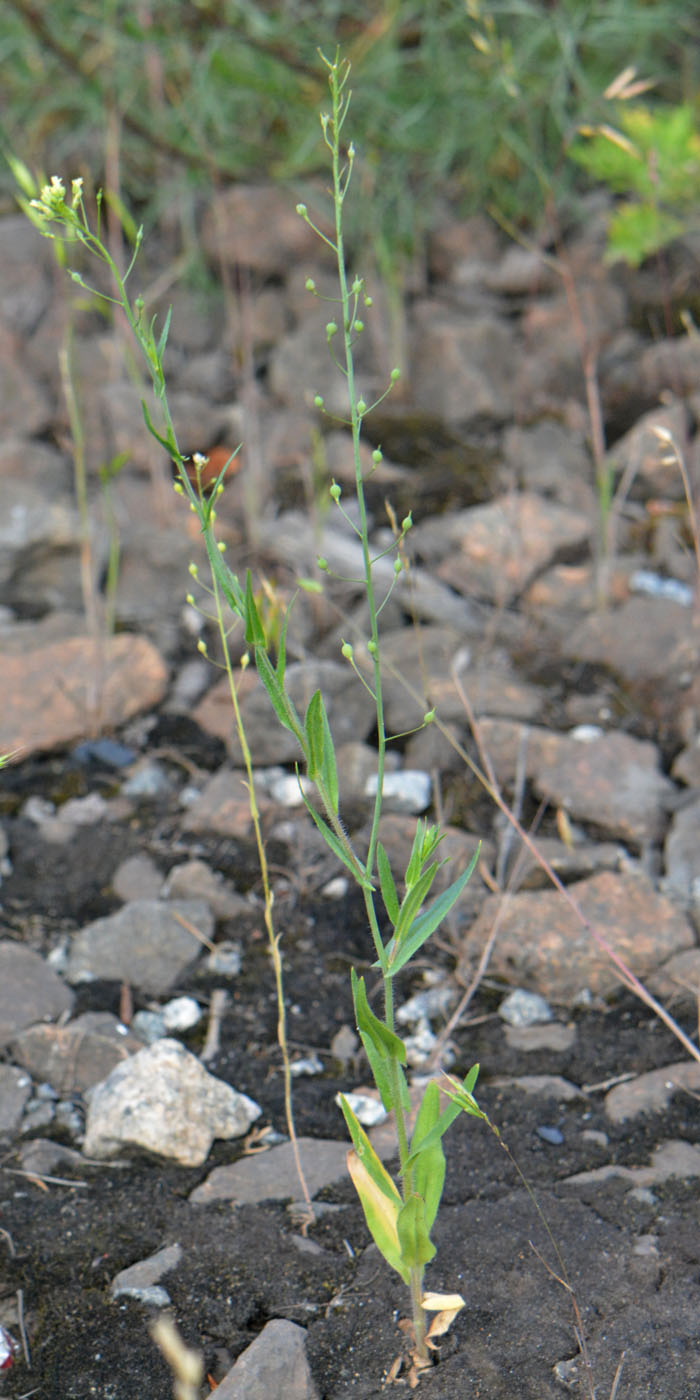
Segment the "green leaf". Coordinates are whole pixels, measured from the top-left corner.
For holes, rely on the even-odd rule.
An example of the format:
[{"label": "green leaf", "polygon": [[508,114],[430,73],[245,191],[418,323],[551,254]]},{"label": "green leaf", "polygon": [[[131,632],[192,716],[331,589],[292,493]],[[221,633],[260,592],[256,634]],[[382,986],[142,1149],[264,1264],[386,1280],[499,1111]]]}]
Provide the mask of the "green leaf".
[{"label": "green leaf", "polygon": [[168,310],[163,328],[158,341],[157,350],[158,359],[161,361],[166,347],[170,327],[172,312],[172,304]]},{"label": "green leaf", "polygon": [[480,851],[480,845],[466,870],[443,892],[423,914],[418,915],[409,929],[403,936],[394,956],[391,956],[391,944],[388,950],[389,954],[389,962],[388,975],[393,976],[410,960],[431,935],[454,906],[474,870]]},{"label": "green leaf", "polygon": [[309,778],[322,784],[324,796],[330,804],[332,810],[337,816],[339,799],[337,771],[333,741],[321,692],[319,688],[312,696],[307,708],[304,725],[308,745],[306,753]]},{"label": "green leaf", "polygon": [[404,878],[406,887],[409,888],[416,883],[420,875],[423,863],[423,843],[427,830],[427,824],[419,819],[417,823],[411,853]]},{"label": "green leaf", "polygon": [[399,912],[399,902],[395,884],[388,857],[382,843],[377,844],[377,867],[382,895],[387,914],[393,926],[395,927]]},{"label": "green leaf", "polygon": [[427,1141],[428,1136],[437,1125],[440,1117],[440,1105],[438,1084],[432,1079],[426,1086],[416,1121],[411,1142],[411,1154],[415,1153],[414,1174],[415,1189],[425,1203],[425,1219],[427,1231],[431,1229],[436,1217],[443,1190],[446,1166],[441,1140]]},{"label": "green leaf", "polygon": [[402,1207],[401,1197],[392,1179],[384,1167],[344,1096],[340,1095],[340,1103],[353,1144],[354,1151],[349,1153],[347,1161],[349,1171],[359,1197],[370,1233],[383,1256],[407,1285],[410,1276],[408,1268],[402,1258],[397,1225],[399,1213]]},{"label": "green leaf", "polygon": [[371,1040],[379,1054],[386,1058],[392,1059],[403,1065],[406,1061],[406,1049],[403,1042],[385,1023],[375,1016],[368,1004],[364,978],[358,977],[353,967],[351,971],[351,984],[357,1025],[361,1034],[366,1034]]},{"label": "green leaf", "polygon": [[264,649],[266,645],[266,637],[253,592],[252,581],[250,570],[246,574],[245,597],[245,638],[247,645],[256,648],[260,647]]},{"label": "green leaf", "polygon": [[610,262],[622,258],[632,267],[636,267],[683,233],[685,225],[682,220],[671,213],[650,204],[621,203],[617,208],[610,222],[608,233],[608,245],[606,251],[606,261]]},{"label": "green leaf", "polygon": [[255,652],[256,668],[276,714],[283,727],[295,734],[302,748],[304,747],[304,738],[299,718],[290,700],[283,687],[279,682],[275,671],[264,649],[256,647]]},{"label": "green leaf", "polygon": [[422,1268],[434,1257],[436,1250],[430,1239],[425,1217],[425,1203],[417,1194],[410,1194],[398,1214],[396,1225],[402,1260],[410,1269]]},{"label": "green leaf", "polygon": [[401,904],[393,941],[394,946],[398,947],[412,923],[430,889],[438,869],[438,862],[434,860],[420,876],[418,880],[407,891]]},{"label": "green leaf", "polygon": [[478,1062],[469,1071],[462,1084],[448,1077],[448,1083],[455,1088],[455,1093],[445,1090],[451,1101],[449,1105],[441,1114],[436,1124],[428,1130],[427,1134],[414,1149],[413,1143],[407,1161],[407,1168],[414,1168],[419,1154],[431,1148],[435,1142],[440,1142],[445,1133],[462,1111],[481,1118],[489,1124],[488,1116],[480,1110],[473,1096],[473,1090],[479,1071]]}]

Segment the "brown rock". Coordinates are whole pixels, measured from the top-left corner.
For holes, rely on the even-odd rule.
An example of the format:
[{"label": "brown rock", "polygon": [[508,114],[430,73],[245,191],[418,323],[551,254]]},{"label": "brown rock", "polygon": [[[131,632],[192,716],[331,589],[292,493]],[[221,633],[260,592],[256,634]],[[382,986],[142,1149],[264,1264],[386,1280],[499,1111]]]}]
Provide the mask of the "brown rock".
[{"label": "brown rock", "polygon": [[98,645],[86,636],[77,636],[5,656],[0,691],[0,752],[19,750],[22,757],[32,752],[43,751],[74,742],[87,734],[116,726],[132,716],[158,703],[166,691],[167,671],[161,656],[146,638],[123,633],[106,639]]},{"label": "brown rock", "polygon": [[590,523],[585,516],[560,506],[532,492],[514,493],[503,496],[486,505],[474,507],[462,513],[462,531],[458,551],[449,554],[437,571],[440,578],[461,592],[488,598],[502,605],[510,602],[521,593],[533,576],[554,561],[561,551],[584,546],[590,537]]},{"label": "brown rock", "polygon": [[[552,890],[513,895],[504,906],[489,970],[514,985],[536,990],[552,1002],[569,1005],[584,988],[600,996],[610,995],[620,983],[613,964],[561,894]],[[586,920],[600,932],[615,952],[641,980],[674,953],[693,946],[695,940],[689,924],[642,874],[603,872],[569,887]],[[501,907],[501,895],[488,897],[465,942],[464,961],[475,966]]]},{"label": "brown rock", "polygon": [[[215,195],[205,213],[201,233],[202,247],[209,258],[218,266],[222,261],[229,266],[242,265],[263,274],[284,273],[299,262],[319,257],[322,246],[318,237],[296,212],[296,201],[289,192],[275,186],[238,184]],[[315,210],[310,211],[318,223]]]},{"label": "brown rock", "polygon": [[40,1025],[29,1026],[13,1042],[12,1052],[16,1061],[27,1069],[36,1080],[49,1082],[61,1095],[82,1092],[108,1076],[117,1064],[143,1048],[143,1044],[133,1036],[117,1034],[118,1023],[107,1013],[102,1013],[102,1023],[92,1024],[89,1016],[63,1027]]},{"label": "brown rock", "polygon": [[674,784],[659,771],[659,754],[654,745],[618,732],[606,733],[587,727],[561,737],[555,748],[535,766],[534,779],[537,792],[578,819],[591,823],[614,836],[637,843],[654,840],[662,834],[666,819],[665,807],[674,791]]}]

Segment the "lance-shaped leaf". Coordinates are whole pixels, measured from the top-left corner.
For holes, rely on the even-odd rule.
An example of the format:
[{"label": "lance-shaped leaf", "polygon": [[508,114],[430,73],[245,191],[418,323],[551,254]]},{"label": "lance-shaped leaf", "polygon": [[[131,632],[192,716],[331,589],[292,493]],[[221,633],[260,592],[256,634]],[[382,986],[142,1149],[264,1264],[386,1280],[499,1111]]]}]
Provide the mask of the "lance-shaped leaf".
[{"label": "lance-shaped leaf", "polygon": [[321,691],[317,689],[312,696],[305,715],[304,728],[307,742],[306,753],[308,776],[322,787],[324,797],[329,803],[332,811],[337,815],[339,799],[338,781],[334,747],[326,710]]},{"label": "lance-shaped leaf", "polygon": [[421,1268],[434,1257],[436,1250],[430,1239],[425,1217],[425,1204],[421,1197],[416,1194],[410,1194],[399,1212],[397,1220],[397,1229],[402,1261],[412,1269]]},{"label": "lance-shaped leaf", "polygon": [[485,1113],[480,1109],[473,1096],[473,1091],[480,1067],[477,1062],[470,1070],[461,1083],[445,1075],[446,1080],[450,1087],[444,1091],[451,1101],[441,1114],[434,1126],[430,1128],[414,1151],[412,1144],[407,1163],[408,1168],[414,1167],[419,1154],[432,1147],[435,1142],[439,1142],[462,1110],[491,1124]]},{"label": "lance-shaped leaf", "polygon": [[245,639],[248,646],[266,648],[266,636],[253,591],[251,573],[249,569],[246,574],[245,595]]},{"label": "lance-shaped leaf", "polygon": [[472,874],[479,856],[480,846],[475,853],[467,868],[433,903],[429,908],[415,918],[407,933],[403,936],[398,947],[393,951],[394,939],[387,950],[390,962],[388,975],[392,976],[401,969],[428,939],[454,906]]},{"label": "lance-shaped leaf", "polygon": [[439,1090],[436,1081],[430,1081],[426,1086],[417,1117],[411,1141],[411,1156],[415,1158],[413,1168],[413,1178],[415,1190],[425,1203],[425,1222],[428,1232],[432,1228],[438,1209],[443,1189],[446,1168],[445,1157],[440,1138],[430,1140],[429,1135],[438,1123],[440,1116]]},{"label": "lance-shaped leaf", "polygon": [[[395,1100],[395,1083],[397,1077],[400,1098],[404,1110],[408,1111],[410,1104],[404,1072],[400,1067],[406,1063],[406,1049],[402,1040],[374,1015],[368,1004],[364,979],[357,976],[353,967],[350,972],[356,1022],[384,1108],[387,1112],[396,1107]],[[396,1062],[398,1073],[392,1077],[390,1061]]]},{"label": "lance-shaped leaf", "polygon": [[262,647],[256,647],[255,652],[256,668],[280,723],[297,737],[301,748],[304,749],[304,737],[300,719],[265,651]]},{"label": "lance-shaped leaf", "polygon": [[409,1283],[409,1270],[402,1258],[397,1226],[398,1217],[402,1206],[401,1197],[390,1175],[386,1170],[345,1098],[341,1094],[340,1103],[353,1143],[354,1150],[348,1153],[347,1161],[348,1169],[358,1194],[369,1230],[382,1255],[401,1277],[405,1283]]}]

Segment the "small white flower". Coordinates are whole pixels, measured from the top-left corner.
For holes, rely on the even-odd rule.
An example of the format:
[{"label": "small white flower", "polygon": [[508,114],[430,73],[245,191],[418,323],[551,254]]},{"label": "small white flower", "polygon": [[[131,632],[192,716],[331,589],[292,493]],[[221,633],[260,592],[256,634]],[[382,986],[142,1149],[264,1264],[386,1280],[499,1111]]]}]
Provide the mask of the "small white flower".
[{"label": "small white flower", "polygon": [[72,180],[71,190],[72,188],[72,206],[74,210],[77,207],[82,198],[83,188],[83,177],[77,177]]}]

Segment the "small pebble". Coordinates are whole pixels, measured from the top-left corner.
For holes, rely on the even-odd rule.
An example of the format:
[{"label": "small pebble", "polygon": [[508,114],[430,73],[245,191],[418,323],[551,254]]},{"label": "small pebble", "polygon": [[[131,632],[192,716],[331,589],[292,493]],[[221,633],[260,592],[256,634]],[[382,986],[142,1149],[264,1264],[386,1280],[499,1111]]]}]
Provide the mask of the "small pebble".
[{"label": "small pebble", "polygon": [[547,1002],[541,995],[519,988],[509,994],[500,1005],[498,1011],[499,1016],[511,1026],[521,1027],[550,1022],[553,1018],[553,1014]]},{"label": "small pebble", "polygon": [[101,738],[80,743],[72,750],[72,756],[80,763],[86,766],[91,764],[104,766],[115,769],[126,767],[136,759],[136,754],[135,750],[115,740],[107,738]]},{"label": "small pebble", "polygon": [[165,1022],[162,1013],[145,1010],[138,1010],[131,1020],[130,1031],[146,1044],[150,1045],[161,1039],[165,1038],[166,1034]]},{"label": "small pebble", "polygon": [[292,1062],[290,1066],[290,1071],[293,1077],[314,1076],[323,1073],[324,1068],[321,1059],[316,1055],[312,1055]]},{"label": "small pebble", "polygon": [[[386,1120],[387,1115],[380,1098],[370,1094],[364,1094],[360,1092],[350,1092],[343,1095],[359,1122],[366,1127],[372,1127]],[[340,1107],[340,1095],[336,1095],[335,1101]]]},{"label": "small pebble", "polygon": [[538,1125],[535,1130],[538,1136],[545,1142],[550,1145],[562,1145],[564,1141],[564,1137],[562,1131],[557,1127],[546,1125]]},{"label": "small pebble", "polygon": [[227,977],[235,977],[240,973],[242,961],[242,952],[240,944],[231,941],[222,941],[216,945],[206,958],[206,971]]},{"label": "small pebble", "polygon": [[162,1007],[161,1015],[167,1032],[180,1032],[188,1030],[198,1024],[202,1016],[201,1008],[194,998],[186,996],[181,996],[170,1001]]},{"label": "small pebble", "polygon": [[151,761],[138,768],[123,784],[121,790],[124,795],[133,798],[154,798],[170,793],[172,785],[161,765]]}]

